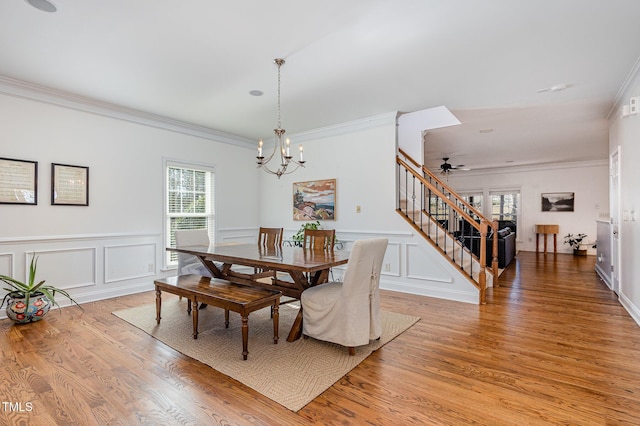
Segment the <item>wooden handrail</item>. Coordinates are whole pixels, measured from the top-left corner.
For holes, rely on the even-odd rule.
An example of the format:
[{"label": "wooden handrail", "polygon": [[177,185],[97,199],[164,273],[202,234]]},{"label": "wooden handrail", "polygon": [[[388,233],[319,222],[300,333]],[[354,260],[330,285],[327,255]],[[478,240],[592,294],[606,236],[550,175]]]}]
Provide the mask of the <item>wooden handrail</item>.
[{"label": "wooden handrail", "polygon": [[[465,221],[478,231],[480,235],[480,243],[478,260],[480,265],[479,286],[481,293],[480,297],[481,303],[486,303],[486,277],[485,272],[486,266],[486,240],[489,228],[493,230],[494,237],[492,242],[491,259],[491,269],[493,273],[494,281],[494,285],[498,286],[498,263],[497,259],[498,253],[498,244],[497,231],[498,223],[496,220],[490,221],[466,201],[460,197],[457,193],[444,183],[432,172],[423,165],[419,165],[413,158],[400,148],[398,148],[399,155],[396,158],[396,162],[410,172],[418,181],[452,209]],[[440,189],[424,176],[419,174],[416,168],[440,185]],[[400,158],[401,154],[410,163],[416,167],[414,168]],[[471,216],[467,211],[476,215],[480,222]],[[442,191],[448,191],[447,195]],[[454,200],[449,199],[450,195]],[[460,206],[468,210],[466,211],[462,208]]]},{"label": "wooden handrail", "polygon": [[407,159],[411,164],[415,165],[416,168],[421,169],[422,166],[415,161],[412,157],[400,148],[398,148],[399,153]]},{"label": "wooden handrail", "polygon": [[[489,223],[493,222],[483,216],[481,212],[480,212],[463,199],[457,196],[457,193],[453,190],[446,184],[439,179],[437,177],[434,173],[425,166],[419,164],[408,154],[400,148],[398,148],[399,153],[408,161],[416,167],[433,178],[440,183],[441,186],[446,189],[449,193],[454,194],[457,200],[475,214],[482,220],[484,220]],[[479,230],[479,226],[475,228]],[[430,188],[433,186],[429,184]],[[415,174],[414,174],[416,176],[420,176]]]},{"label": "wooden handrail", "polygon": [[397,156],[396,162],[401,165],[411,172],[411,174],[427,187],[447,204],[459,214],[475,228],[480,232],[480,224],[473,218],[469,215],[454,202],[447,197],[435,186],[422,176],[419,174],[404,161]]}]

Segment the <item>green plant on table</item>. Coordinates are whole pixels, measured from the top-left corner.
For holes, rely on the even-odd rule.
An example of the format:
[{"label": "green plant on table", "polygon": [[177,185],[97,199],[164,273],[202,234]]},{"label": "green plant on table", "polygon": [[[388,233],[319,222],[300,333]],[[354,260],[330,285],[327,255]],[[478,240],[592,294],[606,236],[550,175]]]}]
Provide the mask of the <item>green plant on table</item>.
[{"label": "green plant on table", "polygon": [[322,227],[321,223],[317,220],[314,222],[309,222],[302,224],[300,228],[297,232],[297,233],[292,236],[292,240],[297,243],[302,243],[304,238],[304,233],[306,229],[311,229],[313,230],[322,229]]}]

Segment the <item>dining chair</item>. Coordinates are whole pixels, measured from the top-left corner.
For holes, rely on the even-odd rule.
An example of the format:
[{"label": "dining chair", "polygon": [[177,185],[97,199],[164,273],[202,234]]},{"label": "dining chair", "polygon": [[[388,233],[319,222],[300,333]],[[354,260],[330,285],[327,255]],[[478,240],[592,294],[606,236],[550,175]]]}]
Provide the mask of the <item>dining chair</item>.
[{"label": "dining chair", "polygon": [[[176,230],[175,233],[176,248],[182,248],[188,246],[199,245],[208,247],[210,243],[207,229],[195,229],[193,230]],[[197,257],[183,253],[178,253],[178,275],[191,274],[197,274],[205,276],[211,276],[210,272]]]},{"label": "dining chair", "polygon": [[321,251],[326,250],[328,251],[333,250],[335,242],[335,229],[329,230],[305,229],[304,233],[303,244],[303,248],[308,248],[314,250]]},{"label": "dining chair", "polygon": [[347,346],[350,355],[355,355],[355,347],[368,344],[370,340],[380,339],[382,331],[379,302],[379,281],[382,264],[388,241],[385,237],[365,240],[354,241],[344,276],[343,282],[333,282],[314,286],[304,290],[301,296],[301,305],[303,317],[303,336]]},{"label": "dining chair", "polygon": [[283,228],[272,228],[260,227],[259,230],[258,241],[258,245],[261,247],[271,248],[276,247],[282,247],[283,232]]}]

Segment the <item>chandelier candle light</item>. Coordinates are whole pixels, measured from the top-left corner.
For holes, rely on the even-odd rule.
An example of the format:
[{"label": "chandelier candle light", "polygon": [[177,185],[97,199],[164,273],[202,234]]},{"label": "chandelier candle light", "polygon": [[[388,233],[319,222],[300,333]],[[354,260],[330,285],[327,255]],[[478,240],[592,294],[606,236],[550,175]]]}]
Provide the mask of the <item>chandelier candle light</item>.
[{"label": "chandelier candle light", "polygon": [[[266,160],[263,154],[263,140],[258,141],[258,150],[257,161],[258,167],[262,168],[265,172],[276,175],[279,179],[283,175],[292,173],[300,166],[304,167],[305,162],[303,156],[303,146],[299,144],[299,162],[293,159],[290,152],[290,141],[287,137],[283,142],[283,137],[286,130],[282,128],[281,121],[281,107],[280,84],[280,72],[281,66],[285,63],[284,59],[276,58],[274,61],[278,68],[277,104],[278,110],[278,124],[276,129],[274,129],[275,137],[274,149],[270,156]],[[278,151],[281,164],[277,170],[270,169],[267,164],[275,157]],[[287,168],[292,162],[296,167],[290,170]]]}]

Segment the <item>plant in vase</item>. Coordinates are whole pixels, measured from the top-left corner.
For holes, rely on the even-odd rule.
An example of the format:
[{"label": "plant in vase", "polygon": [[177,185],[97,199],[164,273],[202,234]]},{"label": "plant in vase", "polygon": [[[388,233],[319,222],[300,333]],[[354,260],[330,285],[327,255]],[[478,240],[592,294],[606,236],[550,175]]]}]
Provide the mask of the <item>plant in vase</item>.
[{"label": "plant in vase", "polygon": [[45,285],[45,280],[36,283],[37,257],[34,253],[30,263],[28,279],[26,283],[5,275],[0,275],[0,281],[10,286],[3,289],[8,292],[4,297],[0,309],[7,302],[6,312],[8,317],[17,323],[25,323],[37,321],[43,318],[48,312],[52,305],[60,307],[55,300],[56,293],[60,293],[83,310],[83,309],[66,291],[50,285]]},{"label": "plant in vase", "polygon": [[568,244],[573,250],[575,255],[582,255],[586,254],[586,250],[581,250],[580,248],[583,243],[584,238],[586,238],[588,234],[580,233],[575,235],[569,232],[564,238],[564,244]]},{"label": "plant in vase", "polygon": [[[323,229],[321,223],[317,220],[314,222],[309,222],[302,224],[296,234],[293,235],[291,239],[293,240],[295,246],[302,247],[304,236],[305,230],[308,229],[314,230]],[[334,236],[334,243],[338,243],[338,238]]]},{"label": "plant in vase", "polygon": [[321,223],[317,220],[314,222],[309,222],[302,224],[299,230],[292,237],[295,246],[302,246],[303,241],[304,237],[304,233],[306,229],[311,229],[313,230],[322,229]]}]

